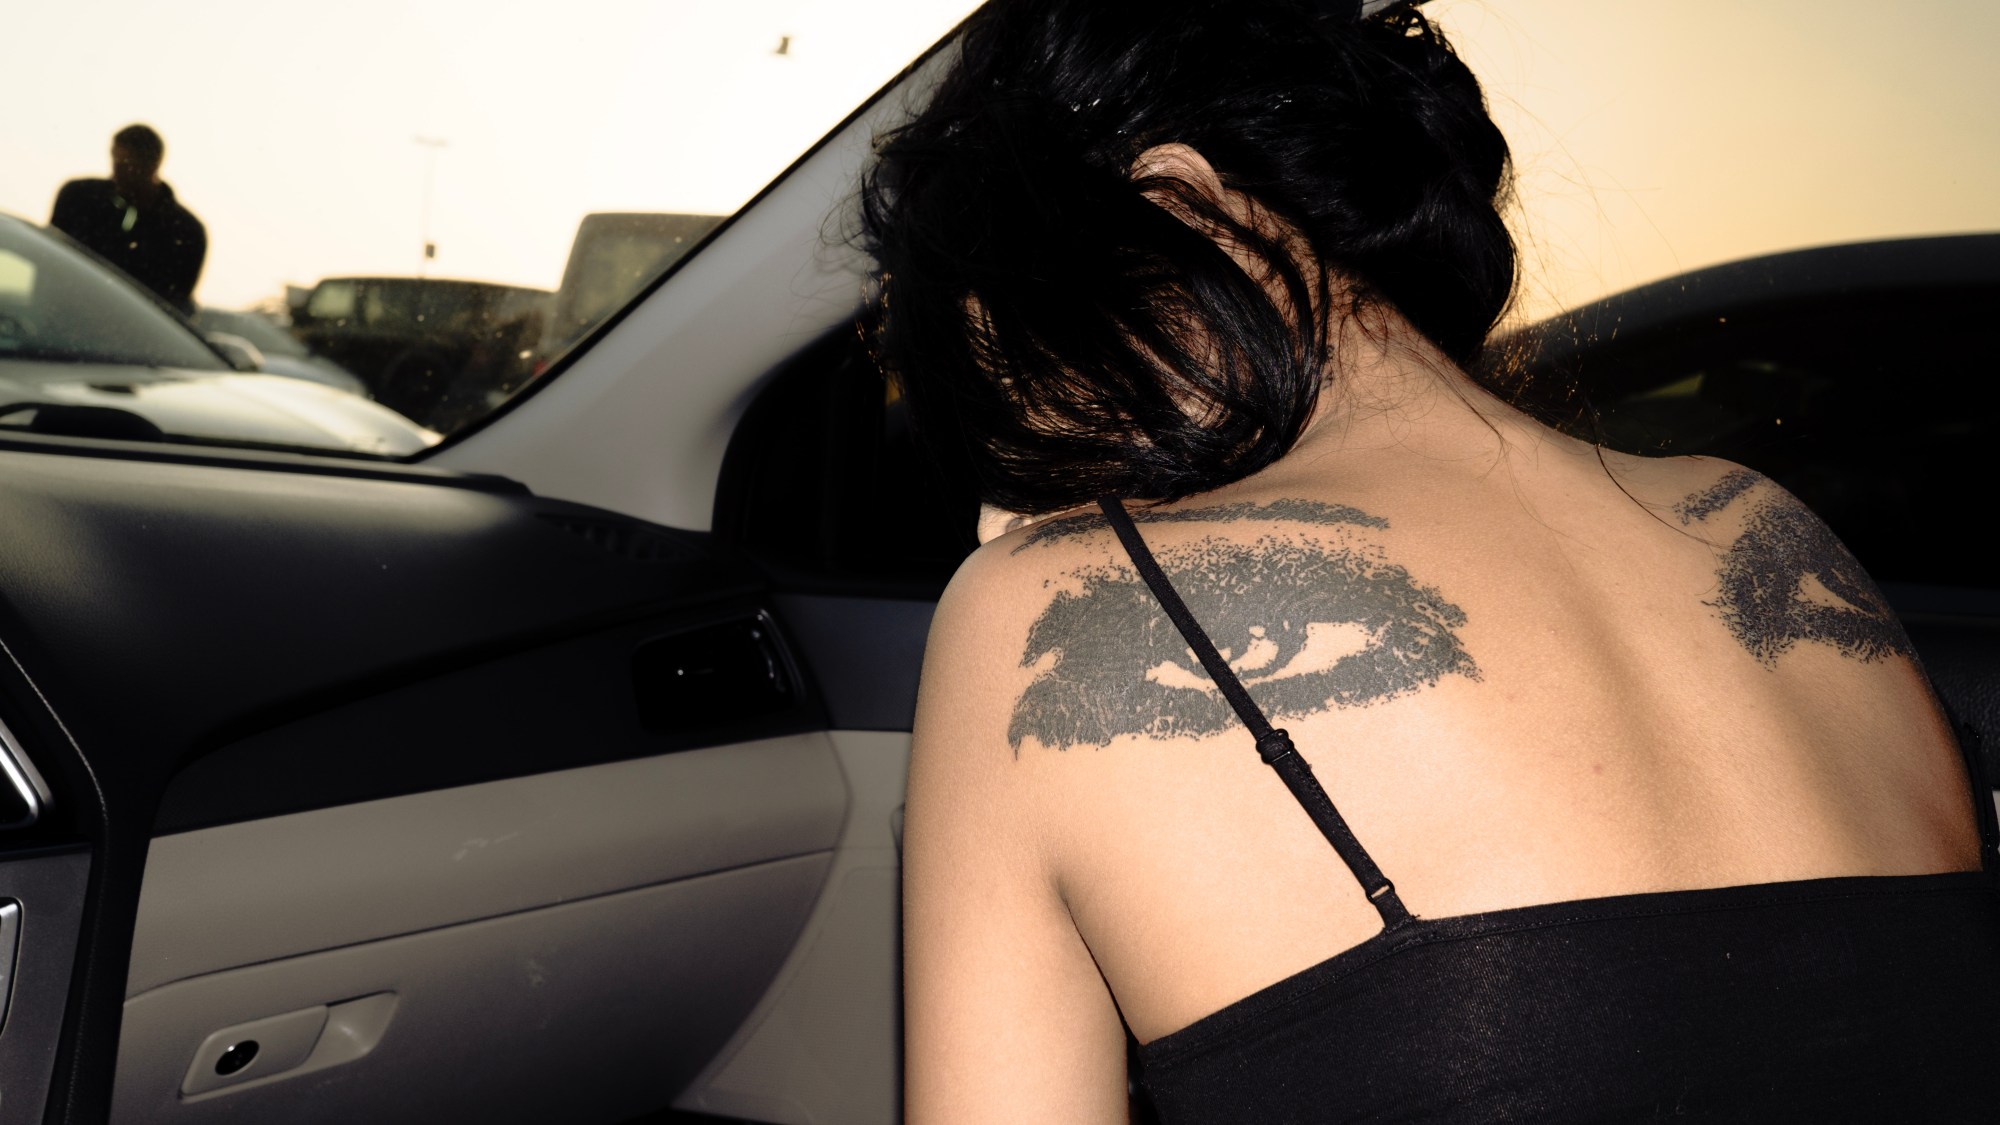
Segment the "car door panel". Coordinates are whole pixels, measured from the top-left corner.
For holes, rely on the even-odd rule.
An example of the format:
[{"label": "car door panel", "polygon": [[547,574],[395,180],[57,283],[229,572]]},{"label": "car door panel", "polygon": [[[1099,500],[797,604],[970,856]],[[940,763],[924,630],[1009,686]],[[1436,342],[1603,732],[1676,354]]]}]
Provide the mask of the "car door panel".
[{"label": "car door panel", "polygon": [[[824,716],[755,598],[729,596],[471,663],[376,691],[229,741],[187,762],[166,785],[156,822],[157,834],[639,756],[752,740],[824,728]],[[682,690],[672,669],[641,669],[639,656],[679,637],[708,632],[720,626],[764,634],[788,691],[723,721],[644,721],[649,697],[667,695],[659,706],[671,713]],[[692,690],[714,694],[714,685]]]},{"label": "car door panel", "polygon": [[149,853],[127,996],[204,973],[779,860],[833,851],[847,810],[847,788],[826,734],[816,732],[330,807],[157,837]]},{"label": "car door panel", "polygon": [[[568,1075],[601,1093],[575,1102],[579,1120],[664,1107],[732,1033],[766,989],[819,897],[848,814],[849,792],[809,670],[796,661],[758,567],[711,539],[529,494],[503,482],[422,472],[268,469],[262,456],[203,453],[188,464],[0,449],[0,513],[17,532],[0,543],[1,718],[48,777],[55,796],[43,825],[0,837],[0,893],[28,906],[18,1017],[0,1041],[0,1068],[33,1054],[55,1082],[50,1120],[101,1121],[116,1093],[119,1120],[249,1113],[303,1120],[277,1074],[182,1098],[180,1087],[194,1054],[213,1033],[247,1023],[392,994],[396,1012],[377,1050],[295,1085],[318,1091],[312,1112],[350,1120],[522,1119]],[[41,1120],[31,1075],[6,1088],[0,1120]],[[49,846],[72,848],[66,894],[40,875]]]},{"label": "car door panel", "polygon": [[[0,452],[0,503],[15,534],[0,540],[10,643],[81,745],[117,770],[98,770],[109,794],[147,794],[194,757],[294,718],[437,674],[629,620],[755,595],[760,585],[751,568],[693,537],[623,521],[659,542],[649,554],[622,554],[571,528],[582,519],[619,527],[616,517],[580,513],[576,506],[425,482],[372,481],[201,466],[153,465]],[[102,694],[115,696],[116,706],[63,706]]]},{"label": "car door panel", "polygon": [[684,1109],[783,1125],[892,1125],[901,1120],[900,829],[910,745],[908,732],[836,730],[830,736],[851,796],[850,809],[823,891],[789,957],[754,1010],[674,1104]]},{"label": "car door panel", "polygon": [[[786,951],[826,873],[825,855],[807,855],[194,977],[141,995],[128,1003],[113,1121],[486,1122],[619,1121],[665,1105],[732,1031]],[[366,1052],[321,1069],[307,1064],[260,1082],[184,1098],[178,1092],[198,1046],[215,1031],[276,1014],[385,995],[394,996],[393,1010]]]},{"label": "car door panel", "polygon": [[772,595],[773,609],[803,661],[813,669],[819,696],[825,703],[829,723],[836,729],[859,731],[908,731],[914,711],[921,663],[936,600],[899,597],[869,597],[836,593],[780,591]]}]

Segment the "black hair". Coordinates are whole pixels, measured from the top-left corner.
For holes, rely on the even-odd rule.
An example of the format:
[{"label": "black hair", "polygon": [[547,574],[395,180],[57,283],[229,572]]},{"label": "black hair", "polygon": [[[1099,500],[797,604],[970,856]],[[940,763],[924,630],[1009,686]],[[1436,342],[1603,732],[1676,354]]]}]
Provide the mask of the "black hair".
[{"label": "black hair", "polygon": [[[1340,319],[1373,302],[1389,304],[1454,363],[1469,365],[1513,292],[1515,247],[1498,212],[1511,179],[1507,144],[1487,114],[1480,86],[1436,29],[1414,10],[1357,20],[1352,0],[992,0],[964,25],[956,63],[919,114],[881,136],[861,189],[862,242],[875,259],[877,291],[864,323],[880,362],[903,394],[920,439],[946,470],[968,475],[982,499],[1018,513],[1050,513],[1105,494],[1165,501],[1218,487],[1260,469],[1290,449],[1313,410]],[[1245,222],[1183,178],[1132,174],[1141,153],[1173,141],[1193,147],[1257,212]],[[1218,242],[1267,267],[1253,277]]]},{"label": "black hair", "polygon": [[157,131],[144,124],[133,124],[120,129],[113,137],[114,146],[123,147],[140,160],[155,166],[163,161],[165,147],[163,139]]}]

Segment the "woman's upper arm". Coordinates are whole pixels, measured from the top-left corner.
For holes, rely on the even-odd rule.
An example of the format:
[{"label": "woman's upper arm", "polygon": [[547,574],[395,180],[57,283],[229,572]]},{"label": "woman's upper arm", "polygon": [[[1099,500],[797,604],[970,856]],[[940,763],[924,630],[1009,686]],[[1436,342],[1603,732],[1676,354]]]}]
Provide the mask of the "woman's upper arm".
[{"label": "woman's upper arm", "polygon": [[904,834],[906,1116],[911,1125],[1033,1121],[1122,1122],[1127,1118],[1123,1024],[1105,984],[1061,901],[1047,861],[1046,818],[1040,811],[1045,773],[1017,759],[1004,734],[1019,662],[1006,654],[1007,591],[974,561],[946,593],[931,633],[915,733]]}]

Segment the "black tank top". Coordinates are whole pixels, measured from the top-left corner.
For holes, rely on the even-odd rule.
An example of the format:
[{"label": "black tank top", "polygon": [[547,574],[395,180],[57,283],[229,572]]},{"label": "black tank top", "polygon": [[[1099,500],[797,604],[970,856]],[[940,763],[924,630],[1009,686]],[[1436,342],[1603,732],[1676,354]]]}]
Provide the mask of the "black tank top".
[{"label": "black tank top", "polygon": [[1132,561],[1273,768],[1367,893],[1384,922],[1376,936],[1140,1048],[1140,1082],[1164,1125],[1360,1121],[2000,1121],[2000,889],[1994,809],[1975,755],[1967,755],[1982,838],[1982,871],[1935,875],[1847,877],[1589,899],[1437,919],[1411,916],[1282,730],[1274,729],[1179,599],[1120,502],[1099,502]]}]

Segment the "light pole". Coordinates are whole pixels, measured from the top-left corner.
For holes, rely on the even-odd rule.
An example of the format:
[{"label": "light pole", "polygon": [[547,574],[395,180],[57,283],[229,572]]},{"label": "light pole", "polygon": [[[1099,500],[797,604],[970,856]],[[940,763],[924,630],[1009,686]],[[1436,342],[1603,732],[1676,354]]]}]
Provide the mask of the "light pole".
[{"label": "light pole", "polygon": [[422,255],[419,265],[419,278],[427,276],[428,263],[435,258],[436,248],[430,233],[432,202],[437,158],[441,150],[448,146],[445,139],[418,135],[412,137],[413,142],[426,148],[426,161],[420,215],[420,236],[422,240]]}]

